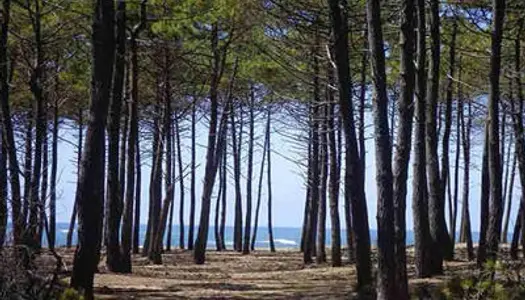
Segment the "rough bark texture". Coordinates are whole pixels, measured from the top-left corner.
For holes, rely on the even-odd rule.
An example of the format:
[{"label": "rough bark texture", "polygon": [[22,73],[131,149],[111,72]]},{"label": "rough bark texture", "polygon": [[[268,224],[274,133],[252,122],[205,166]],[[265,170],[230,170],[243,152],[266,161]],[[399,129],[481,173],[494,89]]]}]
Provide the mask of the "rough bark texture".
[{"label": "rough bark texture", "polygon": [[386,87],[385,59],[379,0],[367,0],[367,7],[368,37],[371,57],[372,75],[374,91],[373,106],[376,158],[376,178],[378,199],[377,203],[378,249],[377,295],[377,299],[397,299],[397,285],[401,283],[396,281],[396,266],[395,243],[393,184],[391,139],[388,124],[388,99]]},{"label": "rough bark texture", "polygon": [[114,1],[99,1],[94,2],[93,21],[92,29],[93,59],[90,116],[87,132],[78,187],[76,195],[79,217],[79,228],[78,232],[79,242],[75,252],[71,282],[71,287],[81,291],[86,300],[93,300],[93,282],[99,259],[102,228],[102,217],[104,198],[105,130],[110,97],[111,82],[113,70],[114,50],[114,32],[113,28],[114,14]]},{"label": "rough bark texture", "polygon": [[[415,49],[414,20],[414,13],[415,9],[414,0],[406,0],[402,2],[402,15],[401,24],[400,45],[402,49],[401,56],[400,97],[397,105],[398,113],[398,132],[396,139],[395,153],[393,171],[393,199],[395,214],[395,251],[397,295],[400,299],[408,298],[408,290],[406,264],[406,206],[408,173],[412,138],[412,120],[414,111],[413,106],[415,82],[414,49]],[[392,122],[391,127],[395,126]]]},{"label": "rough bark texture", "polygon": [[488,106],[488,158],[490,189],[489,221],[487,232],[487,258],[495,260],[497,256],[501,233],[503,205],[502,198],[502,180],[499,129],[500,76],[501,68],[501,47],[503,32],[503,27],[505,12],[505,0],[493,0],[493,16],[491,42],[490,74]]},{"label": "rough bark texture", "polygon": [[359,159],[359,155],[355,131],[353,107],[350,97],[351,94],[349,82],[351,82],[349,67],[349,58],[348,39],[347,35],[348,29],[347,22],[348,18],[346,1],[342,0],[329,0],[330,14],[334,36],[334,51],[338,74],[339,100],[343,123],[345,138],[346,153],[345,160],[345,193],[351,199],[352,205],[352,214],[355,234],[356,250],[357,289],[361,291],[366,287],[370,285],[372,281],[370,251],[370,236],[368,222],[368,216],[362,176],[362,167]]},{"label": "rough bark texture", "polygon": [[121,186],[119,170],[119,153],[120,121],[124,82],[126,31],[126,6],[125,1],[119,0],[117,5],[116,20],[116,49],[112,98],[110,106],[108,125],[108,153],[107,202],[108,211],[107,222],[107,251],[106,264],[109,270],[115,272],[120,272],[122,268],[121,260],[120,237],[120,224],[123,208],[123,202],[121,196]]},{"label": "rough bark texture", "polygon": [[430,254],[431,244],[428,216],[427,184],[426,169],[426,149],[425,138],[426,126],[425,122],[426,100],[426,41],[425,0],[417,0],[417,23],[418,28],[417,43],[417,63],[415,117],[415,136],[413,168],[414,171],[412,184],[413,188],[412,204],[414,223],[415,249],[415,261],[416,275],[421,278],[431,276]]}]

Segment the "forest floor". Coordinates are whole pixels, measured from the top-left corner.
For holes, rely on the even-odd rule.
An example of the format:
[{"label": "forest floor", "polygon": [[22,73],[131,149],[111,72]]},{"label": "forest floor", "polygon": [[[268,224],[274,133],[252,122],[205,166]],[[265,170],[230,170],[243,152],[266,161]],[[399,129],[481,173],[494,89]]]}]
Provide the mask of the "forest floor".
[{"label": "forest floor", "polygon": [[[302,263],[302,254],[296,250],[281,250],[275,253],[264,250],[255,251],[248,256],[232,251],[208,251],[205,265],[196,265],[192,262],[192,251],[175,250],[163,254],[163,265],[151,265],[147,259],[139,255],[133,256],[133,273],[125,275],[110,273],[105,266],[105,256],[102,255],[98,273],[95,279],[95,288],[97,299],[300,299],[348,299],[356,295],[352,291],[356,281],[355,265],[349,264],[339,268],[333,268],[328,264],[314,264],[306,266]],[[464,245],[456,245],[456,261],[445,262],[445,275],[429,279],[414,279],[414,271],[412,249],[408,248],[408,270],[411,294],[418,299],[442,299],[440,292],[446,280],[455,277],[469,276],[475,270],[475,263],[467,261]],[[67,270],[71,271],[72,265],[73,249],[60,249],[58,251],[64,260]],[[68,284],[69,278],[64,276],[63,282]],[[508,253],[508,247],[503,247],[503,253]]]}]

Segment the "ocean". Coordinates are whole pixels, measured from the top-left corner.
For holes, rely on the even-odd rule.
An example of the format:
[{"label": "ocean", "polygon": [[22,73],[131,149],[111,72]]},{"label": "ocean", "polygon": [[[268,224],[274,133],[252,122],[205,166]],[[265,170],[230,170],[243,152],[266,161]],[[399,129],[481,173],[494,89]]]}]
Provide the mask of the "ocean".
[{"label": "ocean", "polygon": [[[275,246],[281,249],[298,249],[300,245],[301,233],[301,228],[287,227],[274,227],[273,230]],[[255,247],[259,249],[269,248],[268,227],[259,227],[256,239]],[[57,246],[62,246],[66,244],[67,235],[69,223],[57,223],[57,236],[56,238]],[[171,242],[173,247],[179,247],[179,234],[180,226],[174,225],[172,228]],[[208,236],[207,247],[213,250],[216,246],[215,241],[215,230],[213,226],[210,226]],[[227,226],[225,230],[226,247],[231,248],[233,244],[233,227]],[[141,224],[140,229],[140,246],[144,243],[146,228],[146,224]],[[414,235],[412,231],[407,231],[406,240],[407,245],[413,245],[414,241]],[[370,230],[370,236],[372,244],[375,245],[377,240],[377,230]],[[341,230],[341,240],[342,246],[346,246],[346,230]],[[330,229],[327,227],[326,242],[328,246],[331,244],[331,238]],[[188,227],[184,227],[185,246],[187,245]],[[479,234],[473,231],[473,240],[476,244],[479,238]],[[73,238],[73,245],[77,242],[76,229]],[[197,236],[198,226],[195,226],[194,236]],[[512,239],[512,235],[510,233],[508,241]],[[44,246],[47,242],[44,237]],[[163,240],[166,242],[166,238]]]}]

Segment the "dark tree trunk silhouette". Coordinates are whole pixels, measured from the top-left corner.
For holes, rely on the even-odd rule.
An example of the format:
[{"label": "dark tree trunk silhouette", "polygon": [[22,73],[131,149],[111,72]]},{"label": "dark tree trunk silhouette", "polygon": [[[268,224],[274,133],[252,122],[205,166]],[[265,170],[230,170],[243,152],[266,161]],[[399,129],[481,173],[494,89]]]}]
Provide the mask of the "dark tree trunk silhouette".
[{"label": "dark tree trunk silhouette", "polygon": [[319,127],[319,160],[320,175],[319,202],[317,236],[317,241],[316,262],[320,264],[326,262],[326,213],[327,191],[328,165],[327,130],[327,118],[328,108],[326,103],[321,105],[319,118],[321,123]]},{"label": "dark tree trunk silhouette", "polygon": [[261,164],[260,169],[258,182],[257,199],[254,224],[253,232],[250,249],[253,251],[255,250],[255,246],[258,228],[259,220],[259,215],[261,203],[262,193],[262,189],[264,173],[264,168],[266,157],[267,152],[267,148],[268,138],[266,133],[263,144]]},{"label": "dark tree trunk silhouette", "polygon": [[24,171],[23,176],[24,180],[23,195],[23,203],[22,214],[24,225],[25,227],[29,217],[30,201],[31,181],[31,177],[33,158],[33,125],[34,118],[33,113],[33,107],[34,106],[30,105],[26,114],[25,148],[24,155]]},{"label": "dark tree trunk silhouette", "polygon": [[[451,188],[450,181],[450,163],[449,158],[450,140],[452,124],[452,112],[453,90],[453,79],[455,75],[456,67],[456,39],[458,27],[456,19],[454,17],[449,50],[449,68],[447,76],[446,88],[444,120],[444,128],[442,144],[441,171],[440,179],[441,181],[441,187],[443,211],[444,214],[445,196],[446,187]],[[453,249],[455,233],[453,232],[455,229],[453,214],[455,207],[449,205],[450,215],[450,239],[449,248],[442,248],[443,259],[453,260]],[[459,160],[459,152],[456,148],[456,156]],[[452,200],[451,197],[448,198]]]},{"label": "dark tree trunk silhouette", "polygon": [[500,82],[501,64],[501,48],[503,32],[503,26],[505,14],[505,0],[493,0],[493,16],[491,42],[491,52],[489,82],[488,113],[488,159],[490,190],[490,198],[489,215],[487,233],[487,258],[495,260],[497,256],[501,233],[503,205],[502,201],[501,160],[500,150],[499,123]]},{"label": "dark tree trunk silhouette", "polygon": [[[77,190],[78,188],[78,178],[80,178],[82,158],[83,148],[83,136],[84,126],[83,115],[83,111],[80,107],[78,110],[78,133],[77,156]],[[66,247],[69,248],[72,246],[72,241],[75,228],[76,219],[78,214],[77,211],[77,204],[76,197],[74,201],[73,210],[70,219],[69,227],[67,235],[66,243]]]},{"label": "dark tree trunk silhouette", "polygon": [[[341,251],[340,216],[339,218],[339,200],[340,178],[340,165],[337,157],[338,155],[335,120],[336,119],[335,112],[335,103],[334,94],[330,86],[326,87],[328,107],[327,129],[328,133],[329,156],[329,185],[328,189],[331,226],[331,260],[333,268],[342,266]],[[329,65],[327,73],[328,82],[331,86],[335,84],[334,71]]]},{"label": "dark tree trunk silhouette", "polygon": [[[240,159],[242,144],[241,146],[242,126],[242,112],[239,120],[241,123],[241,129],[239,132],[239,144],[237,144],[237,136],[236,129],[235,114],[233,110],[230,115],[232,142],[232,147],[234,171],[235,191],[235,199],[234,230],[234,250],[238,251],[242,251],[242,206],[241,177],[241,163]],[[243,108],[240,108],[241,113]]]},{"label": "dark tree trunk silhouette", "polygon": [[378,247],[377,299],[397,299],[398,285],[406,283],[396,281],[395,229],[394,228],[395,220],[393,192],[392,155],[391,138],[388,125],[388,99],[386,86],[385,57],[380,10],[380,0],[370,0],[366,1],[367,9],[368,37],[371,58],[373,86],[375,94],[373,98],[373,110],[376,156],[376,174],[378,201],[377,205]]},{"label": "dark tree trunk silhouette", "polygon": [[418,30],[417,41],[417,61],[415,115],[415,125],[416,123],[415,135],[413,168],[414,172],[412,182],[413,191],[412,200],[412,206],[414,218],[415,263],[416,276],[421,278],[430,276],[432,272],[430,263],[431,255],[431,241],[428,216],[428,209],[426,165],[426,146],[425,142],[426,126],[425,122],[426,102],[426,83],[427,79],[426,58],[426,12],[424,0],[417,0],[417,26]]},{"label": "dark tree trunk silhouette", "polygon": [[8,56],[7,52],[9,28],[11,0],[4,0],[2,3],[3,16],[0,31],[0,95],[2,119],[4,133],[3,140],[7,149],[7,153],[9,165],[9,171],[11,198],[11,218],[13,221],[13,231],[14,243],[17,244],[21,242],[23,227],[25,222],[21,215],[21,198],[19,172],[20,171],[17,156],[13,126],[11,118],[11,110],[9,100],[9,95]]},{"label": "dark tree trunk silhouette", "polygon": [[0,251],[3,249],[4,243],[6,240],[7,233],[8,215],[8,194],[7,161],[7,148],[4,139],[4,133],[3,128],[4,127],[0,126]]},{"label": "dark tree trunk silhouette", "polygon": [[78,232],[79,242],[75,252],[71,282],[71,286],[81,292],[87,300],[93,299],[93,281],[100,255],[102,227],[102,217],[104,198],[105,133],[110,96],[111,83],[113,70],[114,50],[114,32],[113,28],[114,14],[114,1],[95,1],[93,9],[92,41],[93,47],[93,63],[90,114],[78,187],[76,195],[79,217],[79,228]]},{"label": "dark tree trunk silhouette", "polygon": [[266,128],[266,135],[265,139],[267,140],[267,145],[266,149],[267,153],[267,191],[268,197],[267,201],[268,208],[267,206],[268,228],[269,246],[271,252],[276,252],[274,240],[273,229],[272,221],[273,223],[272,212],[272,183],[271,154],[271,111],[268,107],[267,117]]},{"label": "dark tree trunk silhouette", "polygon": [[345,157],[345,197],[351,200],[352,206],[352,216],[355,234],[356,250],[357,289],[361,291],[372,282],[370,251],[370,236],[368,222],[368,216],[362,176],[362,167],[360,162],[353,115],[353,106],[350,97],[351,93],[349,83],[351,80],[349,69],[348,24],[347,4],[345,0],[329,0],[330,14],[334,36],[334,51],[338,74],[339,99],[345,137],[346,156]]},{"label": "dark tree trunk silhouette", "polygon": [[436,121],[438,116],[437,111],[439,87],[440,51],[441,44],[440,33],[439,4],[439,0],[430,0],[430,42],[431,56],[429,64],[426,106],[426,158],[428,182],[429,217],[430,233],[433,242],[431,260],[433,274],[441,274],[443,271],[443,260],[445,253],[449,248],[450,242],[445,220],[445,191],[442,184],[439,172],[438,151],[438,137],[436,129],[437,127]]},{"label": "dark tree trunk silhouette", "polygon": [[[179,172],[179,195],[180,199],[179,208],[179,248],[184,249],[185,240],[184,229],[184,202],[185,194],[184,177],[185,179],[184,172],[184,168],[182,158],[182,153],[181,146],[182,142],[181,139],[179,122],[180,122],[179,118],[177,117],[174,122],[175,122],[175,131],[176,153],[178,154],[177,161]],[[170,227],[171,230],[171,224]]]},{"label": "dark tree trunk silhouette", "polygon": [[196,165],[196,104],[196,98],[194,97],[192,102],[191,123],[191,166],[190,199],[190,212],[189,217],[188,240],[188,250],[193,250],[194,240],[194,228],[195,212],[196,192],[195,188],[196,178],[196,171],[195,173]]},{"label": "dark tree trunk silhouette", "polygon": [[[131,272],[131,251],[138,254],[139,246],[140,214],[140,188],[141,184],[140,172],[141,168],[140,163],[138,123],[138,105],[139,101],[138,86],[139,74],[137,37],[145,26],[146,20],[146,0],[141,1],[140,12],[141,19],[139,23],[134,26],[130,38],[130,63],[129,68],[131,88],[130,97],[127,110],[128,130],[126,172],[126,186],[124,198],[124,210],[122,218],[122,264],[123,272]],[[135,214],[133,218],[133,211],[135,203]]]},{"label": "dark tree trunk silhouette", "polygon": [[109,115],[108,126],[108,148],[107,203],[108,210],[107,221],[107,237],[106,264],[109,270],[113,272],[120,272],[122,269],[122,261],[120,243],[120,228],[121,218],[123,211],[123,202],[121,196],[121,190],[122,182],[119,181],[120,177],[119,170],[119,148],[120,126],[121,111],[124,83],[125,60],[126,50],[126,4],[124,0],[119,0],[117,4],[116,19],[116,49],[112,96]]},{"label": "dark tree trunk silhouette", "polygon": [[[53,120],[51,148],[51,166],[50,189],[50,193],[49,197],[50,201],[49,208],[50,212],[49,221],[49,248],[54,249],[56,242],[56,219],[57,185],[58,156],[58,145],[59,123],[59,111],[58,113],[59,99],[58,94],[55,94],[55,97],[53,105]],[[55,89],[58,90],[59,81],[56,78],[56,85]]]},{"label": "dark tree trunk silhouette", "polygon": [[485,139],[483,152],[482,156],[481,177],[480,209],[480,220],[479,241],[477,255],[477,263],[478,267],[482,266],[486,259],[486,252],[487,254],[486,243],[487,229],[489,212],[489,208],[490,188],[489,183],[488,160],[488,122],[485,126]]},{"label": "dark tree trunk silhouette", "polygon": [[252,221],[252,192],[253,170],[253,162],[254,140],[255,139],[254,134],[255,121],[254,118],[255,92],[253,84],[250,88],[249,113],[249,129],[248,152],[247,170],[246,181],[246,209],[245,222],[243,250],[243,254],[248,254],[250,251],[250,241]]},{"label": "dark tree trunk silhouette", "polygon": [[[398,133],[396,137],[395,155],[393,169],[393,201],[395,213],[394,223],[395,237],[395,252],[397,292],[397,296],[401,299],[408,298],[408,292],[406,262],[406,206],[408,173],[412,138],[412,122],[414,110],[413,105],[415,85],[415,70],[414,61],[415,37],[414,32],[415,22],[414,18],[415,6],[414,0],[404,0],[402,6],[400,44],[402,48],[401,57],[401,68],[400,97],[397,104],[398,114]],[[391,127],[395,126],[392,122]]]}]

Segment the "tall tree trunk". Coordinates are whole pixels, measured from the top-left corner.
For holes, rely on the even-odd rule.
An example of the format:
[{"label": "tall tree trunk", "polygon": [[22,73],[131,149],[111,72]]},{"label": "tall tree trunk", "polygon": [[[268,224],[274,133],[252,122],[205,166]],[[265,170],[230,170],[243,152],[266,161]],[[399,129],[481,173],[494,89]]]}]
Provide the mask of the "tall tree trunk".
[{"label": "tall tree trunk", "polygon": [[328,104],[322,104],[319,117],[321,123],[319,129],[319,160],[320,175],[319,202],[317,236],[317,240],[316,263],[326,263],[326,213],[327,191],[328,167],[328,157],[327,132]]},{"label": "tall tree trunk", "polygon": [[116,20],[116,49],[112,97],[110,108],[108,124],[108,167],[107,188],[108,186],[107,201],[108,212],[107,219],[107,237],[106,264],[109,270],[113,272],[120,272],[122,268],[122,256],[120,246],[120,226],[123,209],[123,202],[121,196],[121,186],[119,170],[119,149],[120,127],[121,110],[123,93],[124,86],[126,45],[126,4],[124,0],[119,0],[117,5]]},{"label": "tall tree trunk", "polygon": [[[316,241],[320,193],[320,149],[319,132],[320,102],[319,63],[317,59],[318,55],[314,49],[313,56],[313,102],[309,104],[309,109],[310,115],[309,122],[311,135],[310,144],[311,150],[308,155],[309,165],[309,171],[308,186],[310,190],[309,197],[308,216],[306,219],[306,228],[304,238],[303,262],[306,264],[313,263],[312,256],[317,256],[316,249]],[[316,28],[315,45],[319,45],[319,34]]]},{"label": "tall tree trunk", "polygon": [[426,84],[427,80],[426,61],[426,12],[424,0],[417,0],[417,26],[418,30],[417,41],[417,63],[415,116],[416,128],[415,133],[414,156],[413,167],[414,171],[412,185],[413,189],[412,202],[412,206],[414,218],[415,254],[415,262],[416,276],[422,278],[430,276],[432,272],[432,267],[430,262],[431,256],[431,241],[429,225],[428,200],[426,168],[426,146],[425,142],[426,126],[425,122],[426,102]]},{"label": "tall tree trunk", "polygon": [[184,168],[182,160],[182,153],[181,146],[182,142],[181,139],[179,121],[180,123],[178,116],[175,120],[175,133],[176,151],[178,155],[177,163],[179,168],[179,194],[180,198],[179,209],[179,248],[184,249],[185,240],[184,229],[184,200],[185,196],[184,177],[185,179],[184,172]]},{"label": "tall tree trunk", "polygon": [[510,249],[510,257],[515,260],[519,259],[518,258],[518,245],[520,240],[522,228],[523,216],[524,202],[520,201],[519,209],[517,213],[511,244]]},{"label": "tall tree trunk", "polygon": [[[234,162],[233,161],[234,169],[235,193],[235,199],[234,230],[234,250],[238,251],[242,251],[242,200],[240,180],[241,180],[241,162],[240,158],[242,145],[240,143],[240,138],[242,135],[242,113],[239,119],[241,123],[241,129],[239,132],[239,145],[237,145],[237,136],[236,129],[235,114],[233,110],[230,115],[232,142],[232,150]],[[242,112],[242,108],[239,110]]]},{"label": "tall tree trunk", "polygon": [[11,1],[5,0],[2,3],[3,16],[0,31],[0,101],[4,134],[3,140],[7,149],[7,153],[9,165],[9,172],[11,196],[11,218],[13,221],[13,231],[14,243],[17,244],[21,242],[24,225],[24,221],[21,215],[21,200],[19,170],[13,126],[11,118],[11,112],[9,100],[9,93],[8,58],[7,54],[10,14],[10,7]]},{"label": "tall tree trunk", "polygon": [[[56,242],[56,206],[57,194],[56,190],[57,180],[58,158],[58,145],[59,123],[59,114],[58,110],[59,102],[59,97],[56,93],[53,106],[53,118],[52,141],[51,167],[50,188],[50,200],[49,233],[49,248],[54,249]],[[57,80],[55,89],[58,90],[58,78]]]},{"label": "tall tree trunk", "polygon": [[398,288],[397,284],[407,285],[407,283],[397,282],[396,277],[395,232],[394,227],[395,221],[393,191],[392,155],[391,140],[388,124],[388,99],[386,87],[385,60],[384,46],[380,12],[380,0],[367,0],[367,16],[369,45],[370,49],[374,91],[373,103],[376,158],[376,176],[378,196],[377,211],[378,233],[378,254],[377,299],[397,299]]},{"label": "tall tree trunk", "polygon": [[439,171],[438,150],[438,137],[436,127],[439,86],[440,52],[441,43],[440,34],[439,0],[430,0],[430,40],[431,58],[429,61],[429,75],[427,88],[426,119],[426,158],[428,182],[429,218],[430,232],[433,243],[431,261],[433,274],[441,274],[443,271],[443,258],[448,248],[449,250],[450,241],[446,227],[445,216],[445,191],[441,182]]},{"label": "tall tree trunk", "polygon": [[227,56],[227,49],[222,49],[222,57],[218,46],[219,32],[219,26],[216,22],[212,27],[211,47],[213,54],[212,64],[213,68],[210,89],[210,119],[208,137],[208,143],[206,157],[206,163],[203,188],[201,210],[199,228],[194,251],[193,256],[195,264],[203,264],[205,261],[205,255],[208,235],[211,201],[218,165],[218,158],[222,156],[223,146],[227,129],[227,118],[232,107],[231,102],[231,95],[237,68],[237,63],[236,61],[229,85],[226,103],[218,127],[218,86],[221,78],[225,60]]},{"label": "tall tree trunk", "polygon": [[351,200],[352,206],[352,216],[355,234],[356,246],[357,289],[361,291],[372,282],[370,251],[370,236],[368,222],[368,216],[362,176],[362,169],[357,144],[353,114],[353,106],[350,97],[350,84],[351,80],[349,66],[348,27],[347,23],[348,19],[347,8],[347,4],[345,0],[330,0],[329,3],[332,26],[334,33],[334,49],[338,74],[339,84],[339,99],[345,136],[345,145],[346,149],[345,164],[345,197]]},{"label": "tall tree trunk", "polygon": [[488,122],[485,125],[485,136],[484,147],[482,157],[481,178],[480,209],[480,221],[479,240],[477,256],[477,262],[478,268],[482,266],[486,259],[486,255],[487,251],[486,246],[487,227],[488,223],[490,190],[489,182],[488,159]]},{"label": "tall tree trunk", "polygon": [[505,11],[505,0],[493,0],[493,16],[491,44],[490,74],[488,108],[488,158],[490,189],[489,221],[487,232],[487,255],[489,259],[495,260],[497,256],[501,233],[503,208],[502,197],[501,164],[499,130],[499,113],[500,91],[501,55],[501,49]]},{"label": "tall tree trunk", "polygon": [[512,209],[512,205],[514,185],[516,170],[517,160],[517,156],[513,155],[512,165],[511,170],[510,181],[508,190],[507,195],[507,203],[503,226],[502,237],[502,242],[507,244],[508,240],[508,229],[510,220],[510,216]]},{"label": "tall tree trunk", "polygon": [[40,195],[40,210],[38,234],[38,244],[41,248],[44,231],[46,230],[47,244],[49,249],[53,249],[55,246],[51,247],[49,241],[49,227],[45,229],[45,224],[49,224],[48,215],[47,217],[46,209],[48,205],[47,201],[48,199],[49,168],[49,155],[48,128],[48,117],[47,102],[44,109],[45,126],[43,142],[42,149],[43,154],[42,163],[42,173]]},{"label": "tall tree trunk", "polygon": [[[395,237],[395,252],[397,292],[397,296],[401,299],[408,298],[408,286],[406,266],[406,206],[408,173],[412,138],[412,121],[414,112],[413,105],[415,85],[415,70],[414,61],[415,37],[414,32],[415,22],[414,18],[415,6],[414,0],[406,0],[402,2],[402,18],[401,25],[400,44],[402,48],[401,57],[401,66],[400,97],[397,105],[398,113],[398,133],[396,137],[396,150],[394,159],[393,174],[393,201],[395,213],[394,223]],[[393,122],[390,126],[394,127]]]},{"label": "tall tree trunk", "polygon": [[135,140],[135,146],[136,150],[135,157],[136,178],[135,195],[135,203],[133,221],[133,253],[138,255],[139,251],[140,235],[141,225],[140,221],[141,205],[141,186],[142,188],[141,181],[142,183],[141,177],[142,171],[141,166],[140,139],[138,135]]},{"label": "tall tree trunk", "polygon": [[243,254],[248,254],[250,251],[250,241],[252,221],[252,191],[253,169],[253,162],[254,140],[255,139],[254,134],[255,121],[254,118],[255,92],[253,84],[250,88],[249,120],[249,129],[248,152],[248,162],[246,180],[246,207],[245,226],[244,233]]},{"label": "tall tree trunk", "polygon": [[25,137],[24,170],[23,176],[24,180],[23,195],[23,202],[22,215],[25,227],[29,217],[30,200],[31,182],[31,176],[33,160],[33,123],[34,119],[33,112],[33,107],[34,106],[30,105],[26,114],[26,128]]},{"label": "tall tree trunk", "polygon": [[328,66],[327,74],[328,80],[328,84],[326,88],[328,106],[328,117],[327,124],[329,153],[329,186],[328,190],[329,194],[329,202],[331,226],[331,260],[333,268],[342,266],[341,253],[341,239],[340,228],[339,205],[340,173],[339,169],[340,165],[337,157],[338,153],[336,136],[335,115],[335,103],[334,94],[331,88],[331,86],[335,84],[334,71],[331,66]]},{"label": "tall tree trunk", "polygon": [[[454,18],[449,49],[449,68],[447,76],[446,90],[445,109],[444,130],[442,143],[441,172],[440,178],[441,184],[441,202],[443,206],[443,217],[444,219],[445,207],[445,193],[448,184],[449,189],[451,188],[450,183],[450,168],[449,155],[450,141],[452,122],[453,81],[455,75],[456,65],[456,40],[458,24],[454,16]],[[455,230],[455,223],[453,223],[453,212],[450,215],[450,243],[448,244],[448,248],[441,247],[444,260],[445,259],[452,260],[454,251],[453,247],[455,234],[453,231]],[[456,156],[459,160],[459,151],[456,151]],[[455,208],[453,207],[449,207],[451,213]]]},{"label": "tall tree trunk", "polygon": [[113,70],[114,50],[114,32],[113,28],[114,14],[114,1],[95,1],[93,11],[93,23],[92,28],[93,62],[90,115],[78,187],[76,195],[79,217],[79,229],[78,233],[79,243],[76,249],[73,264],[73,270],[71,280],[71,286],[80,291],[87,300],[93,299],[93,288],[94,274],[98,264],[100,253],[100,246],[102,230],[102,217],[104,198],[105,133],[110,96],[111,83]]},{"label": "tall tree trunk", "polygon": [[255,215],[254,226],[253,233],[251,241],[251,245],[250,247],[253,252],[255,250],[255,246],[256,240],[259,221],[259,216],[262,194],[262,188],[264,172],[264,166],[266,157],[268,138],[266,133],[263,145],[263,150],[260,169],[258,183],[257,197],[257,201]]},{"label": "tall tree trunk", "polygon": [[4,133],[3,126],[0,126],[0,251],[3,249],[4,243],[6,240],[7,233],[8,215],[8,189],[7,166],[7,149],[6,144],[4,140]]},{"label": "tall tree trunk", "polygon": [[268,208],[267,206],[268,228],[269,246],[271,252],[276,252],[274,240],[273,230],[272,205],[272,183],[271,178],[272,180],[271,157],[271,110],[272,109],[268,108],[267,116],[266,129],[266,135],[267,145],[266,149],[267,153],[267,193],[268,197],[267,202]]},{"label": "tall tree trunk", "polygon": [[194,97],[192,102],[191,123],[191,166],[190,199],[190,213],[189,217],[188,240],[188,250],[193,250],[194,240],[194,228],[195,212],[196,192],[195,188],[196,180],[196,134],[196,98]]},{"label": "tall tree trunk", "polygon": [[470,184],[470,149],[471,139],[470,141],[472,118],[472,104],[469,99],[467,111],[468,117],[466,124],[465,123],[465,118],[463,115],[464,110],[463,105],[463,97],[458,98],[460,105],[462,136],[463,152],[464,162],[463,177],[462,212],[460,230],[461,231],[460,238],[460,242],[465,242],[467,245],[467,255],[469,260],[474,260],[474,253],[471,228],[469,204]]},{"label": "tall tree trunk", "polygon": [[[83,130],[84,132],[83,123],[83,110],[79,106],[78,113],[78,133],[77,156],[77,190],[79,182],[78,180],[80,177],[82,160],[83,146]],[[70,248],[72,244],[73,232],[74,234],[76,219],[78,214],[77,209],[76,197],[74,201],[73,210],[70,219],[69,227],[67,235],[66,244],[66,248]]]}]

